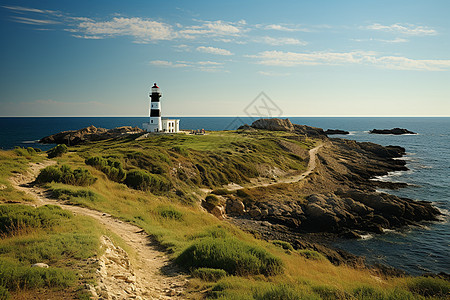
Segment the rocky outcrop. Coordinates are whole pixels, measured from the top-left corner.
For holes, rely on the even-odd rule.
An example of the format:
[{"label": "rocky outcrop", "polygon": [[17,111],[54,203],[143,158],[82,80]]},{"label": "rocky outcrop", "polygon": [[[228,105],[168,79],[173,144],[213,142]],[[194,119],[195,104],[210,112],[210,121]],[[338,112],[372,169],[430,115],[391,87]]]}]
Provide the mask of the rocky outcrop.
[{"label": "rocky outcrop", "polygon": [[349,132],[344,130],[336,129],[327,129],[325,132],[326,135],[333,135],[337,134],[341,135],[345,135],[349,134]]},{"label": "rocky outcrop", "polygon": [[294,126],[289,119],[283,119],[273,118],[271,119],[260,119],[253,122],[251,126],[252,128],[259,129],[274,131],[294,131]]},{"label": "rocky outcrop", "polygon": [[304,135],[311,138],[326,139],[327,139],[327,136],[323,130],[323,129],[320,128],[303,125],[294,124],[295,131],[297,134]]},{"label": "rocky outcrop", "polygon": [[65,131],[42,138],[38,143],[51,144],[59,144],[74,145],[84,143],[91,141],[97,141],[126,136],[132,134],[137,134],[145,131],[137,127],[125,126],[112,129],[98,128],[92,125],[90,126],[79,130]]},{"label": "rocky outcrop", "polygon": [[326,232],[338,234],[345,237],[357,237],[363,233],[383,233],[385,229],[393,229],[409,225],[417,225],[422,221],[436,221],[440,212],[428,202],[417,201],[388,194],[358,190],[350,190],[346,191],[338,190],[334,193],[320,194],[313,194],[307,197],[306,202],[301,204],[294,202],[279,203],[257,202],[244,209],[243,203],[239,214],[233,213],[233,205],[240,200],[227,201],[226,210],[230,215],[244,215],[254,220],[268,221],[273,224],[284,225],[296,231],[307,232]]},{"label": "rocky outcrop", "polygon": [[417,134],[417,133],[410,131],[406,129],[398,128],[394,128],[392,129],[381,129],[383,130],[377,129],[370,130],[369,133],[374,134],[391,134],[395,135],[410,134]]}]

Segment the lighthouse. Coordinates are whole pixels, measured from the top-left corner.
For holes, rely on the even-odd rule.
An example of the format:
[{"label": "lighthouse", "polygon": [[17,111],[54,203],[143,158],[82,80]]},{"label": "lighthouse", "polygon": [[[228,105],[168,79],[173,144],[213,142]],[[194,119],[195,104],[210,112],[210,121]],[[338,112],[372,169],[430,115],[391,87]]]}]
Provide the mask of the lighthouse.
[{"label": "lighthouse", "polygon": [[143,123],[143,127],[147,132],[168,133],[174,133],[179,132],[179,120],[177,119],[161,118],[161,106],[160,99],[162,95],[159,87],[155,82],[152,87],[149,95],[150,99],[150,118],[149,123]]},{"label": "lighthouse", "polygon": [[149,129],[146,131],[155,132],[161,132],[162,130],[161,109],[160,103],[161,93],[160,89],[155,82],[154,84],[149,95],[150,97],[150,116]]}]

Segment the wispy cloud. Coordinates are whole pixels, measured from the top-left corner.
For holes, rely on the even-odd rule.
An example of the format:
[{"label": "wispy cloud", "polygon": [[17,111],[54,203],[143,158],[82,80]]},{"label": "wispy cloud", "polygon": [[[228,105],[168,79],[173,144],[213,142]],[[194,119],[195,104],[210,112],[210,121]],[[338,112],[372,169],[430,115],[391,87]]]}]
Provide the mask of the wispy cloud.
[{"label": "wispy cloud", "polygon": [[104,38],[100,36],[88,35],[74,35],[76,34],[72,35],[73,37],[83,39],[90,39],[97,40],[102,39]]},{"label": "wispy cloud", "polygon": [[188,68],[200,71],[207,72],[227,72],[223,67],[224,63],[220,62],[210,61],[199,61],[195,62],[183,61],[177,61],[175,62],[163,60],[154,60],[149,62],[153,66],[173,68]]},{"label": "wispy cloud", "polygon": [[58,13],[57,11],[49,10],[45,10],[33,8],[24,7],[20,6],[11,6],[5,5],[1,7],[17,12],[27,12],[36,13],[49,14],[53,14]]},{"label": "wispy cloud", "polygon": [[287,76],[291,75],[291,73],[284,73],[269,71],[258,71],[258,74],[266,76],[274,77]]},{"label": "wispy cloud", "polygon": [[59,24],[60,22],[52,20],[47,20],[37,19],[22,17],[14,16],[13,19],[14,22],[33,25],[44,25],[55,24]]},{"label": "wispy cloud", "polygon": [[306,28],[302,27],[301,27],[298,25],[277,24],[276,24],[272,24],[264,26],[264,29],[271,30],[283,31],[290,32],[300,31],[309,32],[310,30]]},{"label": "wispy cloud", "polygon": [[406,70],[439,71],[443,71],[450,68],[450,60],[419,60],[398,56],[381,56],[374,52],[369,51],[337,52],[323,52],[303,53],[276,51],[266,51],[249,57],[257,59],[257,63],[264,65],[289,67],[303,65],[346,65],[351,64],[368,65],[372,65],[377,67],[389,69]]},{"label": "wispy cloud", "polygon": [[122,36],[131,36],[137,41],[142,42],[146,42],[162,40],[169,40],[175,37],[172,26],[164,23],[146,19],[138,18],[133,18],[115,17],[109,21],[84,21],[78,24],[78,31],[87,36],[101,36],[105,37]]},{"label": "wispy cloud", "polygon": [[177,33],[179,37],[190,39],[194,39],[203,36],[239,36],[248,29],[245,29],[246,21],[242,20],[238,22],[228,22],[221,20],[212,21],[208,21],[196,20],[200,24],[189,26],[185,26],[179,25],[180,29]]},{"label": "wispy cloud", "polygon": [[410,24],[404,24],[398,23],[390,25],[384,25],[377,23],[375,23],[364,27],[365,29],[381,31],[396,33],[406,35],[417,36],[436,35],[438,34],[436,30],[432,28],[425,26],[421,26]]},{"label": "wispy cloud", "polygon": [[166,67],[178,68],[181,67],[186,67],[190,66],[188,64],[176,62],[176,63],[170,61],[162,60],[152,60],[154,61],[150,61],[151,66],[152,65]]},{"label": "wispy cloud", "polygon": [[407,39],[402,38],[386,39],[378,39],[371,38],[367,39],[352,39],[353,41],[360,42],[376,42],[393,43],[404,43],[410,41]]},{"label": "wispy cloud", "polygon": [[282,37],[277,37],[263,36],[265,37],[255,38],[254,41],[271,45],[275,46],[282,45],[307,45],[307,42],[294,38]]},{"label": "wispy cloud", "polygon": [[198,46],[196,50],[200,52],[208,53],[213,54],[227,56],[233,55],[233,53],[228,50],[225,49],[212,47],[208,46],[209,47],[203,46]]}]

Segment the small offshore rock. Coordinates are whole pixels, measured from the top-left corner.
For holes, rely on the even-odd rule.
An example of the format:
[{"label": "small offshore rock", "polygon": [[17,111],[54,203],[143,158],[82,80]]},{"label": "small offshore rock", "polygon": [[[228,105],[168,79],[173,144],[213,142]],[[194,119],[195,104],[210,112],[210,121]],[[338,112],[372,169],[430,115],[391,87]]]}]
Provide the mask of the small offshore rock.
[{"label": "small offshore rock", "polygon": [[410,134],[417,134],[417,133],[410,131],[406,129],[400,128],[395,128],[391,129],[374,129],[370,131],[369,132],[369,133],[374,134],[391,134],[395,135]]},{"label": "small offshore rock", "polygon": [[337,134],[342,135],[348,135],[349,133],[348,131],[337,129],[327,129],[325,132],[325,134],[329,135],[333,135]]}]

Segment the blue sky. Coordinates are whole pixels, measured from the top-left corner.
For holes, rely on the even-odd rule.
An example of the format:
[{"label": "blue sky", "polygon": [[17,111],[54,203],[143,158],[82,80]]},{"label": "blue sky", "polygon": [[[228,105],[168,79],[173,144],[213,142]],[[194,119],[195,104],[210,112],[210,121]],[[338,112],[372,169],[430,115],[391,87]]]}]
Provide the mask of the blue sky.
[{"label": "blue sky", "polygon": [[450,116],[450,1],[344,1],[72,1],[0,1],[1,68],[0,73],[0,116],[148,116],[148,92],[153,82],[157,82],[163,93],[162,104],[163,114],[170,116],[228,116],[245,115],[245,109],[262,91],[281,109],[283,116]]}]

